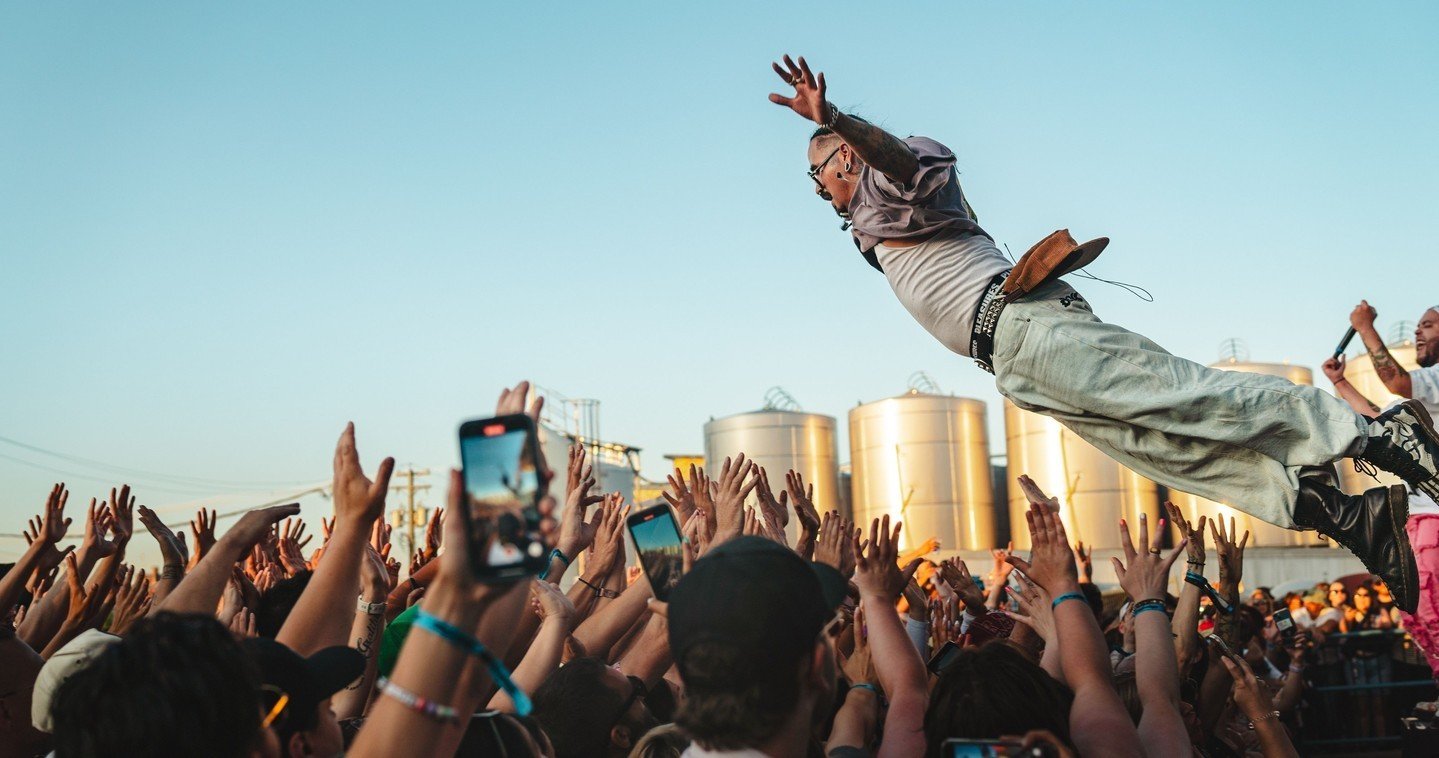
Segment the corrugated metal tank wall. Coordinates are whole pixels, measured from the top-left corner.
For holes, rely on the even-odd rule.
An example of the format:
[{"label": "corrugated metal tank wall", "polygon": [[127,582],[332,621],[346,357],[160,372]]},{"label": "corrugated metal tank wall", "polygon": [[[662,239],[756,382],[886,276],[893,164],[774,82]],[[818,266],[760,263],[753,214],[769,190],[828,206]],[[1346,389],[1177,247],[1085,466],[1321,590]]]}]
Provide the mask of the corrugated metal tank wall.
[{"label": "corrugated metal tank wall", "polygon": [[[816,507],[821,511],[840,509],[836,436],[836,420],[831,416],[783,410],[761,410],[712,420],[704,425],[706,471],[712,477],[718,477],[725,459],[742,453],[766,469],[776,496],[785,486],[785,473],[792,469],[802,474],[807,482],[814,485]],[[792,545],[798,533],[797,521],[791,518],[788,530]]]},{"label": "corrugated metal tank wall", "polygon": [[[1170,498],[1191,521],[1196,521],[1201,515],[1223,518],[1226,525],[1232,517],[1237,531],[1241,536],[1247,529],[1251,535],[1249,544],[1264,547],[1327,545],[1313,532],[1302,532],[1290,530],[1269,523],[1226,505],[1175,490],[1170,490]],[[1226,360],[1209,366],[1221,370],[1246,372],[1281,377],[1299,385],[1313,386],[1313,372],[1308,368],[1289,364]]]},{"label": "corrugated metal tank wall", "polygon": [[1062,504],[1061,514],[1071,541],[1081,541],[1101,549],[1119,548],[1118,519],[1123,516],[1135,525],[1141,512],[1156,520],[1160,507],[1158,486],[1117,463],[1051,418],[1019,409],[1006,399],[1005,412],[1007,471],[1010,480],[1008,504],[1012,538],[1017,549],[1029,549],[1029,538],[1025,520],[1028,503],[1014,480],[1022,474],[1029,476],[1050,495],[1059,497]]},{"label": "corrugated metal tank wall", "polygon": [[984,403],[979,400],[913,392],[904,395],[860,405],[849,412],[850,453],[853,470],[853,505],[855,522],[862,525],[885,514],[904,522],[901,549],[917,546],[930,537],[939,539],[944,549],[983,550],[996,546],[995,510],[991,481]]}]

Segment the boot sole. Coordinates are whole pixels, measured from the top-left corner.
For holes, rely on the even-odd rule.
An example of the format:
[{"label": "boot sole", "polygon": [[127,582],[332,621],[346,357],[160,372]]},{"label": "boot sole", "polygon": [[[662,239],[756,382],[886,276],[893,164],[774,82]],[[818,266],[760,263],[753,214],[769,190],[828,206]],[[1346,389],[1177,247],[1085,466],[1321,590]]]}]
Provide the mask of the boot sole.
[{"label": "boot sole", "polygon": [[[1439,436],[1434,427],[1433,418],[1421,402],[1412,399],[1408,399],[1401,402],[1399,406],[1409,410],[1418,420],[1416,431],[1427,439],[1433,449],[1439,449]],[[1439,473],[1429,479],[1422,482],[1412,483],[1414,488],[1439,502]]]},{"label": "boot sole", "polygon": [[1394,530],[1396,543],[1399,547],[1403,586],[1395,598],[1400,609],[1412,615],[1417,609],[1419,603],[1418,592],[1418,573],[1417,562],[1405,528],[1409,516],[1407,491],[1404,487],[1396,485],[1388,488],[1389,496],[1389,517]]}]

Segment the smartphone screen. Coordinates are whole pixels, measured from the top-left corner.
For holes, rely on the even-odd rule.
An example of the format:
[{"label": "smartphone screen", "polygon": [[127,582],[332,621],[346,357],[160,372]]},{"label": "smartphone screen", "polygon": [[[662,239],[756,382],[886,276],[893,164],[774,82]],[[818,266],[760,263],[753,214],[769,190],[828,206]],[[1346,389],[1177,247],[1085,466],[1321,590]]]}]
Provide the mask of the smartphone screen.
[{"label": "smartphone screen", "polygon": [[948,668],[958,656],[961,650],[961,646],[952,641],[947,641],[931,658],[927,664],[927,669],[935,675],[939,675]]},{"label": "smartphone screen", "polygon": [[990,758],[1000,756],[1015,756],[1022,755],[1020,743],[1014,741],[998,740],[971,740],[951,739],[944,741],[941,753],[945,758]]},{"label": "smartphone screen", "polygon": [[1274,612],[1273,617],[1276,627],[1285,639],[1291,639],[1295,634],[1295,625],[1288,609],[1281,609]]},{"label": "smartphone screen", "polygon": [[539,488],[538,443],[533,421],[528,416],[512,415],[467,422],[460,428],[460,443],[466,506],[466,531],[471,547],[470,554],[477,576],[495,580],[510,578],[533,572],[547,552],[537,533]]},{"label": "smartphone screen", "polygon": [[626,522],[641,565],[647,576],[656,599],[667,602],[670,592],[680,579],[683,567],[683,546],[678,526],[669,506],[659,505],[631,515]]}]

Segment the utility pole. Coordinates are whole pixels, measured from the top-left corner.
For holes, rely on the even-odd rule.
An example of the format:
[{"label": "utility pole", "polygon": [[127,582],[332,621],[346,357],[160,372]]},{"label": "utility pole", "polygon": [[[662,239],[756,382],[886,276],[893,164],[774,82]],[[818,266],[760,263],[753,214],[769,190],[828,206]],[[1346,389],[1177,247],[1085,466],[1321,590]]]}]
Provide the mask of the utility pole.
[{"label": "utility pole", "polygon": [[427,511],[422,504],[417,507],[415,497],[416,493],[431,489],[431,484],[416,484],[416,477],[428,477],[431,472],[429,468],[417,469],[412,466],[408,466],[402,470],[396,471],[391,481],[390,489],[403,491],[406,496],[406,504],[403,511],[393,510],[391,519],[392,525],[405,528],[409,560],[413,560],[416,549],[416,524],[424,523],[427,518]]}]

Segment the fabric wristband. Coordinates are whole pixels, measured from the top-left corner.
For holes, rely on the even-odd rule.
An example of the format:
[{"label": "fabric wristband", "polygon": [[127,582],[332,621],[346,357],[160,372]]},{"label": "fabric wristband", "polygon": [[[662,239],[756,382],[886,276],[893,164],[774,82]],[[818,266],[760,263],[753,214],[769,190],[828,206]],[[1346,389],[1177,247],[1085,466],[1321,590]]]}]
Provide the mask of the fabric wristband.
[{"label": "fabric wristband", "polygon": [[850,689],[864,689],[869,691],[877,696],[880,694],[874,684],[868,683],[855,683],[850,685]]},{"label": "fabric wristband", "polygon": [[571,564],[571,560],[558,548],[553,548],[547,558],[544,570],[539,575],[539,579],[543,580],[547,579],[554,559],[558,558],[563,563],[566,568]]},{"label": "fabric wristband", "polygon": [[513,680],[509,671],[486,647],[471,635],[458,628],[428,613],[422,607],[415,616],[414,626],[435,634],[456,647],[478,657],[484,662],[492,677],[513,702],[518,716],[528,716],[532,710],[532,702]]},{"label": "fabric wristband", "polygon": [[1063,602],[1069,600],[1077,600],[1085,602],[1087,605],[1087,600],[1082,593],[1074,592],[1068,592],[1070,593],[1065,593],[1054,599],[1052,603],[1052,609],[1056,609]]},{"label": "fabric wristband", "polygon": [[370,615],[379,615],[385,613],[387,609],[387,602],[369,603],[362,597],[357,598],[357,611]]}]

